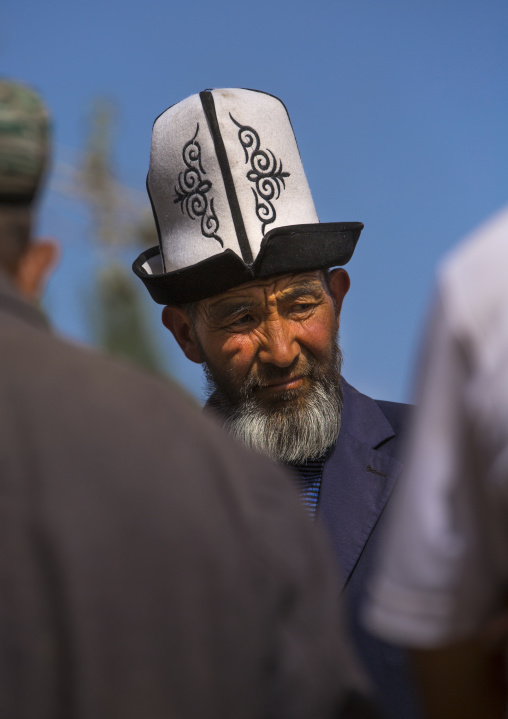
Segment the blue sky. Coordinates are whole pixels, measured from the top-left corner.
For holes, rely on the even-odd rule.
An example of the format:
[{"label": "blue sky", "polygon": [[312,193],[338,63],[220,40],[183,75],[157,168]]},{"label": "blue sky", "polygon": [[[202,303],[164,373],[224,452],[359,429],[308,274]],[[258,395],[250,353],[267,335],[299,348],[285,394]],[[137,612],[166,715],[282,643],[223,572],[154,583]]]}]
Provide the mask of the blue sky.
[{"label": "blue sky", "polygon": [[[118,105],[118,137],[115,147],[116,172],[121,182],[143,193],[153,119],[166,107],[207,87],[252,87],[281,96],[290,113],[317,210],[322,221],[363,221],[366,226],[348,270],[353,284],[343,307],[341,335],[345,358],[344,375],[359,389],[383,399],[410,399],[414,357],[437,262],[465,234],[508,201],[508,3],[504,0],[314,0],[277,0],[243,3],[228,1],[89,0],[80,4],[71,0],[5,0],[0,7],[0,73],[32,83],[45,97],[55,118],[55,149],[58,162],[75,160],[83,141],[86,116],[94,96],[110,96]],[[83,215],[54,189],[46,195],[40,230],[60,238],[65,254],[48,290],[47,305],[57,328],[79,341],[89,339],[80,299],[90,292],[90,274],[100,260],[89,244]],[[158,337],[173,371],[194,394],[200,392],[200,369],[185,361],[162,329]],[[150,304],[150,314],[158,328],[159,307]]]}]

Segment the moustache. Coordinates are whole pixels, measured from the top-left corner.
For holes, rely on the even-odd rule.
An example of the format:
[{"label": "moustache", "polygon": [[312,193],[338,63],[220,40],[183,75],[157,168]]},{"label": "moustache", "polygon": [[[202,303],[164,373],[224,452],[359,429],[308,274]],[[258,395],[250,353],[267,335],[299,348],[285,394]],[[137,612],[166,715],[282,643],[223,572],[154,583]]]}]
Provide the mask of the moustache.
[{"label": "moustache", "polygon": [[257,391],[266,387],[271,383],[276,382],[285,382],[297,377],[306,377],[310,379],[316,379],[320,373],[316,370],[319,368],[319,361],[307,358],[301,355],[294,360],[292,364],[286,367],[279,367],[275,365],[267,364],[257,368],[252,368],[246,378],[242,387],[242,394],[244,398],[249,398]]}]

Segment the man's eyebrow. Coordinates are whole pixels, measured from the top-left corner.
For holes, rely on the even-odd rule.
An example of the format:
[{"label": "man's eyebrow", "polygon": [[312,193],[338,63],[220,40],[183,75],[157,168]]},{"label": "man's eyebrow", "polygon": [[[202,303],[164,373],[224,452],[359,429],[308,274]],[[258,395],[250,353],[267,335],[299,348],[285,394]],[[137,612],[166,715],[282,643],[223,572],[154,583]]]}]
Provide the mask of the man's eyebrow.
[{"label": "man's eyebrow", "polygon": [[310,280],[311,281],[303,281],[290,287],[282,293],[282,299],[291,301],[303,296],[311,296],[317,299],[321,297],[324,293],[323,285],[319,282]]},{"label": "man's eyebrow", "polygon": [[215,321],[221,321],[242,313],[251,311],[260,304],[259,301],[253,300],[242,299],[234,299],[224,300],[209,307],[208,312],[209,316]]}]

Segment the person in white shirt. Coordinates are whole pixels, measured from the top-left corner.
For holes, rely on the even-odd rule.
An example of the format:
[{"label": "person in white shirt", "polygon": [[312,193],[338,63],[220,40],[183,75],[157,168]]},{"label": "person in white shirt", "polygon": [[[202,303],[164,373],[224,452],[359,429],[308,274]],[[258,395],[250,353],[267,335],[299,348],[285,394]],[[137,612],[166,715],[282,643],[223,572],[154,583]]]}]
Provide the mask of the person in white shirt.
[{"label": "person in white shirt", "polygon": [[[503,680],[502,655],[491,652],[492,626],[502,627],[508,581],[508,209],[504,210],[451,254],[442,265],[438,274],[436,295],[424,344],[419,391],[419,408],[414,422],[406,473],[394,498],[385,543],[381,547],[379,572],[372,584],[364,621],[375,634],[414,649],[416,666],[429,717],[506,717],[506,692]],[[490,622],[490,635],[485,632]]]}]

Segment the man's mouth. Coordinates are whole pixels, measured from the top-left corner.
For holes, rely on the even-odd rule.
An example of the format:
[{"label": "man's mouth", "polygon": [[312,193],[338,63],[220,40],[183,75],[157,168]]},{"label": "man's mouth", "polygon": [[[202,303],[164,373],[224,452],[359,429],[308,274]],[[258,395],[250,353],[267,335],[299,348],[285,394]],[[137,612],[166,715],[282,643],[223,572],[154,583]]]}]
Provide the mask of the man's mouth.
[{"label": "man's mouth", "polygon": [[296,376],[285,378],[281,378],[267,382],[259,387],[259,390],[269,393],[277,393],[301,388],[305,381],[305,377],[302,375],[296,375]]}]

